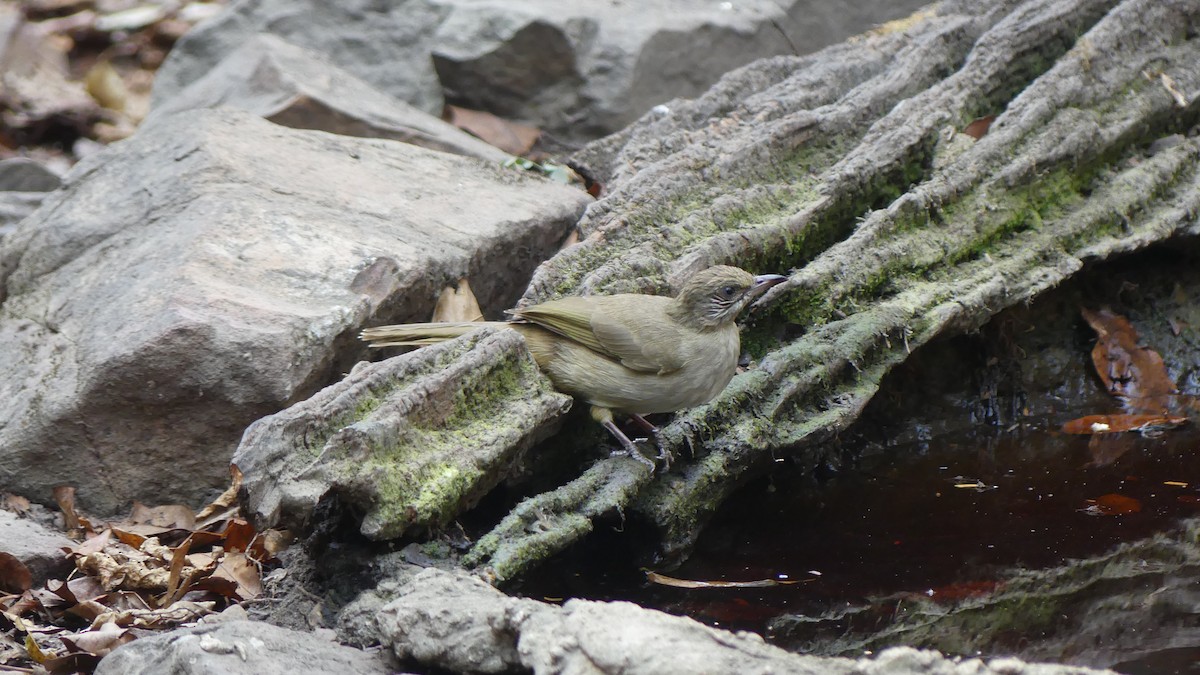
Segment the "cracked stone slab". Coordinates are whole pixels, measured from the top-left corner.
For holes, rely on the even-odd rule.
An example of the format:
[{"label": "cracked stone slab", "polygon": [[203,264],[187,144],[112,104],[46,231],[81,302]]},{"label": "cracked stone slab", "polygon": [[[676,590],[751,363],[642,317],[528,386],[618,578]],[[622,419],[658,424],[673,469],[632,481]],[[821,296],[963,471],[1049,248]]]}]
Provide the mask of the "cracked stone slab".
[{"label": "cracked stone slab", "polygon": [[237,620],[206,624],[140,638],[117,648],[101,660],[95,671],[96,675],[198,675],[212,673],[256,675],[295,675],[303,673],[340,673],[348,675],[384,674],[397,672],[383,655],[341,645],[312,633],[291,630],[256,621]]},{"label": "cracked stone slab", "polygon": [[809,52],[870,28],[873,24],[902,16],[924,4],[923,0],[847,0],[831,12],[808,0],[748,0],[730,3],[660,0],[632,5],[614,0],[570,4],[555,0],[484,1],[474,0],[404,0],[381,4],[365,0],[332,3],[313,0],[267,0],[235,3],[219,16],[191,31],[178,42],[155,77],[153,107],[165,105],[191,82],[202,78],[227,54],[258,33],[269,32],[316,53],[388,94],[434,115],[441,112],[444,92],[452,101],[537,125],[556,138],[578,143],[617,130],[672,97],[697,97],[729,71],[763,56]]},{"label": "cracked stone slab", "polygon": [[342,135],[396,140],[436,150],[475,157],[497,163],[508,159],[506,153],[421,110],[377,90],[362,80],[331,64],[319,54],[299,48],[271,34],[258,34],[226,56],[211,70],[153,111],[152,118],[185,110],[222,106],[239,108],[259,115],[275,123],[294,128],[319,130]]},{"label": "cracked stone slab", "polygon": [[818,657],[791,653],[767,643],[757,634],[712,628],[694,620],[644,608],[628,602],[601,602],[573,599],[560,606],[523,598],[511,598],[467,573],[425,569],[394,591],[396,598],[379,610],[376,619],[383,643],[403,661],[453,672],[505,673],[523,669],[542,674],[671,675],[690,672],[819,675],[1080,675],[1112,672],[1048,664],[1029,664],[1016,659],[949,659],[936,652],[901,647],[889,649],[872,658]]},{"label": "cracked stone slab", "polygon": [[134,500],[199,502],[227,481],[228,462],[246,425],[312,394],[365,352],[354,336],[367,319],[380,323],[426,319],[443,287],[468,275],[486,313],[510,307],[530,270],[556,248],[591,198],[578,190],[476,160],[386,140],[352,138],[280,127],[247,113],[228,109],[191,111],[169,116],[76,166],[56,192],[0,244],[0,368],[5,374],[0,389],[0,485],[43,502],[54,485],[73,484],[85,509],[111,514]]}]

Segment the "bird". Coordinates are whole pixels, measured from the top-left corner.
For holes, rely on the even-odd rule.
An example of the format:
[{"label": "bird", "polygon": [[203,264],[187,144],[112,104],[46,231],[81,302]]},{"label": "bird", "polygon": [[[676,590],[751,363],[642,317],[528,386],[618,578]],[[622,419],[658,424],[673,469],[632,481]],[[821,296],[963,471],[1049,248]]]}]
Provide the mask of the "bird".
[{"label": "bird", "polygon": [[508,322],[413,323],[365,328],[359,336],[373,347],[426,345],[452,339],[484,326],[497,326],[519,331],[539,368],[548,376],[555,389],[589,404],[591,418],[605,428],[631,457],[656,470],[656,464],[638,451],[636,445],[615,423],[614,414],[624,415],[657,438],[658,429],[643,416],[671,412],[702,405],[717,396],[735,375],[741,352],[737,316],[767,290],[788,278],[777,274],[754,275],[737,267],[717,265],[694,274],[674,297],[640,294],[571,296],[509,311]]}]

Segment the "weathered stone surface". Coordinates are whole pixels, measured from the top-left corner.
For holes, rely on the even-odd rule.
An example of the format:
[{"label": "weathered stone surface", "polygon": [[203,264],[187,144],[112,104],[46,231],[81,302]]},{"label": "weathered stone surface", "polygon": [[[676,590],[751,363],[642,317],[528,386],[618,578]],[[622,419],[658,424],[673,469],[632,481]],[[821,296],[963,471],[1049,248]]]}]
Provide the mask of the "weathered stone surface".
[{"label": "weathered stone surface", "polygon": [[694,0],[652,0],[633,7],[623,2],[563,3],[556,0],[522,0],[518,2],[475,2],[460,0],[444,3],[452,8],[433,39],[432,60],[448,101],[535,123],[559,139],[576,143],[624,128],[655,105],[677,97],[697,97],[728,71],[762,57],[810,52],[843,39],[880,21],[900,17],[926,3],[914,0],[892,3],[856,0],[829,5],[807,1],[752,0],[732,3],[698,2]]},{"label": "weathered stone surface", "polygon": [[0,552],[9,553],[26,566],[32,575],[34,586],[39,585],[49,577],[67,572],[74,566],[71,560],[62,549],[76,544],[60,532],[51,530],[33,521],[21,518],[7,511],[0,510]]},{"label": "weathered stone surface", "polygon": [[0,161],[0,237],[13,230],[16,224],[32,213],[40,205],[46,193],[58,188],[61,183],[61,178],[58,174],[36,161],[26,158],[18,157]]},{"label": "weathered stone surface", "polygon": [[247,110],[278,124],[295,128],[319,130],[341,135],[397,140],[436,150],[477,157],[494,162],[502,162],[508,157],[504,152],[424,112],[379,91],[345,71],[330,64],[318,54],[296,47],[273,35],[261,34],[253,37],[218,63],[216,67],[155,109],[153,117],[191,109],[226,106]]},{"label": "weathered stone surface", "polygon": [[19,222],[33,213],[40,205],[46,196],[46,192],[0,192],[0,238],[14,230]]},{"label": "weathered stone surface", "polygon": [[305,632],[294,631],[255,621],[227,621],[209,625],[204,625],[141,638],[118,648],[103,658],[95,671],[99,675],[174,675],[218,673],[256,675],[281,675],[343,673],[349,675],[383,674],[396,672],[381,653],[371,653],[338,644]]},{"label": "weathered stone surface", "polygon": [[390,648],[403,661],[409,660],[457,672],[504,673],[522,667],[522,659],[517,649],[520,626],[532,614],[551,610],[549,606],[536,601],[508,597],[468,574],[428,569],[418,574],[400,589],[398,597],[383,608],[376,617],[385,647]]},{"label": "weathered stone surface", "polygon": [[362,532],[374,539],[397,538],[409,528],[426,529],[445,525],[498,483],[519,454],[556,429],[556,423],[571,404],[570,397],[555,392],[526,351],[523,338],[513,330],[483,327],[480,332],[376,363],[360,363],[349,376],[299,404],[250,425],[232,461],[243,471],[244,505],[258,525],[304,528],[320,498],[330,492],[363,512]]},{"label": "weathered stone surface", "polygon": [[0,192],[48,192],[58,188],[63,181],[60,176],[40,163],[30,159],[18,157],[0,161]]},{"label": "weathered stone surface", "polygon": [[297,46],[326,55],[329,60],[380,90],[431,114],[439,114],[442,107],[441,87],[429,62],[428,36],[434,33],[449,9],[427,0],[399,0],[383,3],[360,0],[332,3],[321,0],[243,0],[233,4],[220,15],[196,27],[177,42],[156,75],[151,109],[164,104],[190,83],[203,77],[223,59],[256,34],[264,32],[276,35]]},{"label": "weathered stone surface", "polygon": [[919,0],[886,3],[875,0],[855,0],[828,6],[806,0],[715,3],[692,0],[657,0],[632,6],[613,0],[582,4],[543,0],[480,2],[476,0],[408,0],[381,7],[364,0],[338,3],[286,0],[239,2],[222,15],[188,34],[179,42],[156,77],[154,106],[162,105],[256,32],[270,32],[302,47],[326,54],[333,62],[381,90],[430,113],[439,114],[445,89],[452,100],[539,125],[558,139],[577,142],[619,129],[653,106],[676,96],[697,96],[729,70],[763,56],[809,52],[867,28],[873,23],[901,16],[925,3]]},{"label": "weathered stone surface", "polygon": [[235,110],[182,112],[143,128],[133,139],[82,162],[45,204],[0,243],[0,371],[0,398],[8,403],[0,414],[0,485],[35,498],[49,499],[49,485],[75,484],[84,508],[110,514],[136,498],[154,502],[195,501],[226,480],[228,461],[245,425],[315,391],[336,373],[338,355],[350,359],[362,353],[352,333],[370,317],[380,322],[426,318],[442,286],[469,275],[484,309],[494,315],[511,304],[519,283],[557,244],[590,199],[580,191],[486,163],[390,141],[357,139],[287,129]]},{"label": "weathered stone surface", "polygon": [[[790,282],[771,290],[743,343],[760,356],[758,367],[737,376],[723,394],[707,405],[680,414],[662,430],[666,447],[687,458],[689,444],[697,453],[638,491],[633,512],[661,528],[667,554],[683,553],[725,496],[785,454],[810,463],[821,462],[822,441],[853,423],[888,371],[933,337],[974,329],[1003,308],[1027,301],[1093,262],[1176,237],[1200,234],[1200,141],[1193,137],[1148,151],[1157,138],[1177,138],[1200,121],[1197,98],[1178,93],[1200,91],[1200,41],[1184,38],[1200,31],[1200,4],[1178,0],[1031,0],[1003,4],[943,3],[908,23],[808,57],[767,59],[731,74],[707,94],[585,149],[578,158],[598,170],[611,191],[584,216],[582,241],[540,267],[524,300],[534,302],[565,294],[674,288],[696,270],[719,262],[764,272],[795,269]],[[586,502],[593,513],[626,508],[628,492],[597,485],[593,495],[552,491],[526,504],[567,539],[587,531],[566,517]],[[975,117],[998,114],[987,136],[964,143],[948,143]],[[541,530],[520,535],[534,559],[540,542],[556,534]],[[1147,80],[1146,58],[1159,65]]]},{"label": "weathered stone surface", "polygon": [[384,642],[401,660],[455,672],[498,673],[526,669],[542,674],[577,673],[648,675],[700,672],[889,675],[914,674],[975,675],[1024,673],[1044,675],[1062,675],[1104,672],[1063,666],[1027,664],[1012,658],[993,661],[947,659],[936,652],[901,648],[887,650],[874,659],[825,658],[793,654],[765,643],[759,635],[714,629],[693,620],[639,607],[631,603],[571,600],[561,607],[526,599],[510,598],[470,575],[428,569],[418,574],[398,590],[398,596],[378,613],[377,620]]}]

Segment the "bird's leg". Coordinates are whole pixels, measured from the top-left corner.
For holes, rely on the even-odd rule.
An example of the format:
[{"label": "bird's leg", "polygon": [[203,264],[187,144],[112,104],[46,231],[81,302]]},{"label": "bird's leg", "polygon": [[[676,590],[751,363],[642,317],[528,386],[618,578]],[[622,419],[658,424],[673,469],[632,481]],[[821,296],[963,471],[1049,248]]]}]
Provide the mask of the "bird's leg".
[{"label": "bird's leg", "polygon": [[592,417],[613,435],[622,446],[624,450],[631,458],[649,466],[651,473],[655,472],[657,467],[654,462],[647,458],[637,449],[636,444],[625,435],[617,426],[613,420],[612,412],[608,409],[597,406],[592,406],[591,411]]},{"label": "bird's leg", "polygon": [[673,460],[673,456],[666,449],[661,437],[659,428],[639,414],[634,413],[630,413],[629,417],[636,425],[646,432],[650,434],[657,450],[658,450],[657,459],[664,462],[664,470],[669,469],[670,465]]}]

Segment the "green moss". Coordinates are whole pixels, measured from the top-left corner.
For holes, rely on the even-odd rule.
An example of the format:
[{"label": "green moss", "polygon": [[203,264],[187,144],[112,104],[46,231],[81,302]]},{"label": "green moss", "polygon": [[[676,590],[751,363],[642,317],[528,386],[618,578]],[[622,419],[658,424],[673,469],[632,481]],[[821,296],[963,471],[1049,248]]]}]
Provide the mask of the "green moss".
[{"label": "green moss", "polygon": [[[394,436],[367,435],[365,457],[343,457],[339,483],[362,485],[372,499],[363,530],[380,539],[398,535],[409,525],[432,527],[444,525],[473,497],[492,467],[474,464],[481,448],[493,446],[528,422],[511,420],[510,402],[528,399],[532,390],[537,396],[548,393],[548,385],[529,357],[511,355],[480,369],[464,372],[459,386],[432,393],[408,414]],[[432,363],[434,369],[451,367],[463,352],[459,350],[448,350]]]}]

